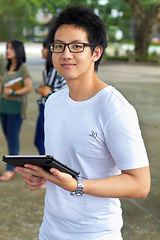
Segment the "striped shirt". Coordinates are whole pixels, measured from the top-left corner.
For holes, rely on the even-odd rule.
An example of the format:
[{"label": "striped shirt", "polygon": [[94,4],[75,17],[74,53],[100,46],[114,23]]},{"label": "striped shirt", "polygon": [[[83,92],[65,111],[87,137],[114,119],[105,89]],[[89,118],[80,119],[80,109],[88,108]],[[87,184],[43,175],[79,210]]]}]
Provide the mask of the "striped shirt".
[{"label": "striped shirt", "polygon": [[45,103],[48,97],[53,93],[57,92],[57,91],[62,89],[66,87],[67,85],[66,80],[57,72],[55,68],[51,68],[48,73],[48,75],[46,69],[43,71],[43,75],[45,83],[45,85],[50,87],[51,89],[48,95],[49,96],[43,96],[37,101],[39,105],[41,104],[45,105]]}]

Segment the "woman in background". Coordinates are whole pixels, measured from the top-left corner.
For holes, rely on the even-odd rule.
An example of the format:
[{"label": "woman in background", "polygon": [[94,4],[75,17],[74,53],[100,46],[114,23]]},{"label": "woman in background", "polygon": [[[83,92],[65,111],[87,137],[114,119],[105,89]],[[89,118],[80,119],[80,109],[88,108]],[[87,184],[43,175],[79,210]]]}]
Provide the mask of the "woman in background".
[{"label": "woman in background", "polygon": [[[8,149],[8,155],[18,155],[20,147],[19,138],[20,131],[23,120],[26,118],[27,95],[32,89],[32,83],[30,74],[28,68],[26,64],[26,56],[23,43],[18,40],[12,40],[7,43],[7,48],[6,52],[7,64],[0,74],[0,80],[2,85],[1,102],[1,123],[3,131],[7,141]],[[14,177],[16,173],[15,168],[7,163],[6,169],[2,174],[0,178],[1,181],[8,181]],[[19,84],[15,91],[12,85]],[[16,83],[10,85],[12,80]]]},{"label": "woman in background", "polygon": [[44,109],[45,103],[48,97],[53,93],[57,92],[57,91],[62,89],[67,86],[66,83],[65,79],[56,71],[52,63],[52,56],[49,48],[49,44],[46,40],[43,44],[42,54],[42,58],[46,59],[46,66],[43,72],[43,82],[41,86],[37,88],[36,87],[36,91],[41,97],[42,98],[38,99],[39,111],[39,115],[37,121],[35,136],[34,143],[37,148],[40,155],[44,155],[45,154],[44,141]]}]

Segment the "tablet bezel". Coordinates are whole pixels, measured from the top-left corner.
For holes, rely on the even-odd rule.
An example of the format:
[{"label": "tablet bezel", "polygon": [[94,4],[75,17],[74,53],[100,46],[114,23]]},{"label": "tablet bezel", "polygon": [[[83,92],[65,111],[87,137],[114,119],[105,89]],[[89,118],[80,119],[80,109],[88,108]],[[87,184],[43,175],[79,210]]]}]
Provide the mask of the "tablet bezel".
[{"label": "tablet bezel", "polygon": [[30,164],[42,167],[45,170],[49,172],[50,168],[56,168],[61,171],[67,173],[71,175],[75,178],[79,176],[79,172],[76,171],[70,167],[59,161],[54,158],[53,156],[49,155],[4,155],[2,161],[3,161],[7,163],[16,167],[22,167],[26,164]]}]

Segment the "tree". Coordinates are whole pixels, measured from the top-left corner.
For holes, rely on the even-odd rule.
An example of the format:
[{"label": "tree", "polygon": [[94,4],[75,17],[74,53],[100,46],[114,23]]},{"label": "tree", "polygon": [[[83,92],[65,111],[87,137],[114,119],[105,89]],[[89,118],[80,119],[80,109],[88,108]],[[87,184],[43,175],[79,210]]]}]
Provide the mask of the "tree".
[{"label": "tree", "polygon": [[154,25],[159,22],[158,18],[158,14],[160,14],[160,1],[154,0],[125,0],[130,6],[132,10],[133,15],[136,21],[136,25],[135,42],[135,47],[136,55],[140,57],[147,57],[148,53],[148,48],[151,42],[153,34]]},{"label": "tree", "polygon": [[[131,29],[130,25],[131,19],[131,10],[129,5],[123,0],[110,0],[104,5],[99,5],[99,9],[100,15],[102,19],[106,25],[107,26],[108,38],[109,41],[115,41],[115,34],[117,30],[121,30],[123,33],[123,39],[125,39],[127,41],[131,40],[131,36],[132,34],[130,33]],[[116,15],[114,16],[113,12],[116,12]]]},{"label": "tree", "polygon": [[[86,0],[58,0],[60,1],[51,0],[0,0],[0,41],[9,41],[10,39],[17,38],[21,40],[24,40],[24,30],[32,35],[34,35],[34,31],[31,30],[33,30],[35,26],[40,26],[44,27],[36,20],[36,15],[39,9],[43,10],[44,14],[48,14],[48,13],[53,15],[53,18],[63,9],[69,5],[67,4],[74,5],[84,5],[88,6],[88,1]],[[96,1],[92,0],[91,3],[96,3]]]},{"label": "tree", "polygon": [[37,24],[35,17],[39,5],[39,1],[37,0],[20,0],[22,1],[16,0],[1,0],[0,3],[0,41],[9,41],[9,40],[14,38],[22,40],[24,39],[23,32],[24,27],[26,26],[30,27]]}]

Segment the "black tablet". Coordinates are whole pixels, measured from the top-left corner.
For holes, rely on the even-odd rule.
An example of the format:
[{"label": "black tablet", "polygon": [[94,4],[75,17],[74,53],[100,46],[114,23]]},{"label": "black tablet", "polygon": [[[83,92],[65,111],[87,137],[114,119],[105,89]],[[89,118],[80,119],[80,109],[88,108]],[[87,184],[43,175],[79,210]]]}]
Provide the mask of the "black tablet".
[{"label": "black tablet", "polygon": [[47,155],[4,155],[2,161],[3,161],[7,163],[16,167],[19,166],[23,167],[25,164],[29,164],[36,165],[41,167],[45,170],[49,172],[50,168],[55,168],[61,171],[69,174],[73,176],[72,177],[76,178],[79,174],[79,172],[78,172],[64,164],[55,159],[53,156]]}]

